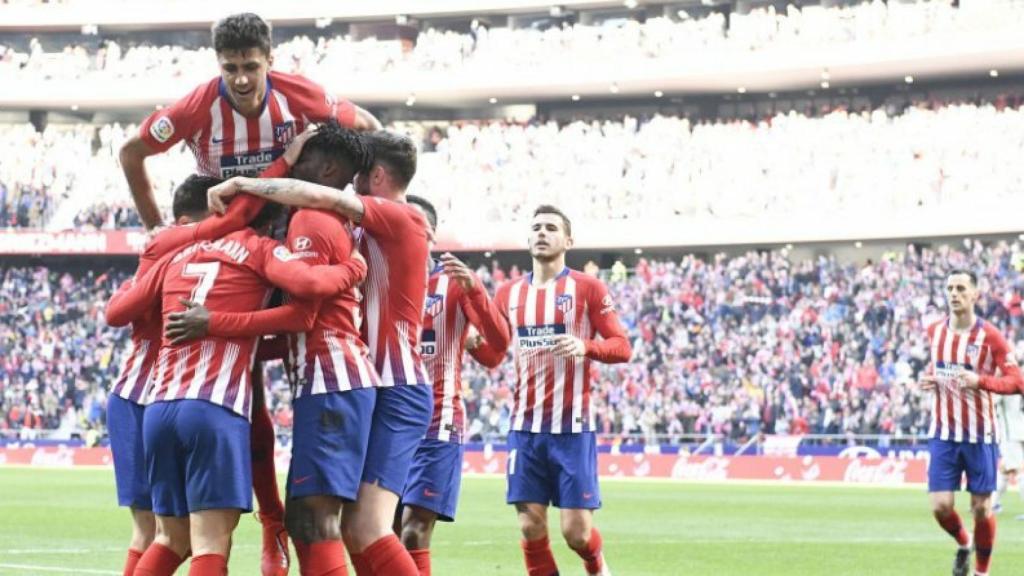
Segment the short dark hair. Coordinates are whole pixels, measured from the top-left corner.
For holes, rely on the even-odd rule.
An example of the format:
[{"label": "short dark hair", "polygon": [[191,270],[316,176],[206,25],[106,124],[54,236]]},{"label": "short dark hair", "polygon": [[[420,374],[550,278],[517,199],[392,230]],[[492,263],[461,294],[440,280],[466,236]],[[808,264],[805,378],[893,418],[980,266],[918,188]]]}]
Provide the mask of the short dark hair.
[{"label": "short dark hair", "polygon": [[243,52],[252,48],[259,48],[265,55],[269,55],[271,50],[271,28],[269,24],[255,13],[241,13],[228,16],[215,23],[212,29],[213,45],[216,53],[220,54],[226,51],[236,51]]},{"label": "short dark hair", "polygon": [[407,187],[416,173],[417,163],[417,150],[415,145],[409,137],[399,134],[383,130],[379,130],[364,136],[369,145],[373,159],[369,166],[382,165],[401,187]]},{"label": "short dark hair", "polygon": [[553,214],[559,216],[563,222],[566,236],[570,237],[572,236],[571,223],[568,217],[559,209],[552,205],[544,204],[537,207],[532,215],[535,217],[542,214]]},{"label": "short dark hair", "polygon": [[208,189],[223,182],[220,178],[193,174],[188,177],[175,189],[172,206],[173,216],[176,220],[182,216],[193,216],[197,217],[205,215],[208,211],[207,198]]},{"label": "short dark hair", "polygon": [[972,270],[967,269],[963,268],[957,268],[950,271],[947,276],[948,277],[956,275],[964,275],[968,277],[971,283],[971,285],[977,287],[978,283],[978,278],[976,273]]},{"label": "short dark hair", "polygon": [[437,213],[435,208],[431,202],[420,196],[410,194],[405,197],[408,203],[417,205],[425,212],[428,223],[431,227],[431,228],[436,230],[438,221]]},{"label": "short dark hair", "polygon": [[359,133],[341,126],[336,119],[332,118],[318,126],[316,132],[303,146],[299,161],[308,153],[319,153],[328,158],[335,158],[348,161],[355,172],[364,172],[369,168],[372,158],[368,145]]}]

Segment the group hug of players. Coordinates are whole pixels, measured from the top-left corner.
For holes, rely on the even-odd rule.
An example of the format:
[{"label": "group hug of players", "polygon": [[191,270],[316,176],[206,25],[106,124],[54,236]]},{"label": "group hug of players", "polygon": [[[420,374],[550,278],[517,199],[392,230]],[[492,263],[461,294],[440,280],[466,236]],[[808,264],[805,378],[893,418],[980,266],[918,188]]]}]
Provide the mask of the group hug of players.
[{"label": "group hug of players", "polygon": [[[554,206],[537,207],[528,230],[533,272],[500,286],[493,300],[466,265],[450,254],[430,258],[438,217],[428,201],[405,193],[416,171],[417,149],[408,138],[382,130],[374,116],[301,77],[272,71],[270,27],[254,13],[225,17],[213,27],[213,41],[222,74],[147,119],[121,150],[122,166],[143,221],[152,232],[134,277],[112,295],[106,314],[110,326],[132,326],[132,349],[109,399],[108,416],[119,503],[132,511],[133,529],[124,575],[170,576],[190,557],[190,576],[226,575],[233,531],[256,493],[263,530],[262,575],[288,574],[292,540],[302,576],[347,575],[349,557],[357,575],[429,575],[429,543],[436,520],[454,521],[461,479],[464,418],[460,373],[464,349],[485,366],[498,366],[512,347],[517,376],[509,444],[507,501],[516,507],[523,535],[522,549],[529,575],[558,574],[548,539],[547,507],[561,508],[561,532],[590,574],[609,574],[592,512],[600,507],[589,362],[626,362],[632,353],[605,286],[597,279],[565,267],[565,252],[573,245],[570,220]],[[294,410],[292,451],[284,505],[280,500],[274,463],[274,436],[258,362],[283,357],[292,387]],[[173,193],[173,224],[163,227],[144,160],[181,142],[194,152],[198,168]],[[273,229],[286,228],[284,244],[273,239]],[[268,306],[275,294],[284,294],[278,306]]]},{"label": "group hug of players", "polygon": [[[626,362],[632,353],[606,288],[599,280],[566,268],[565,251],[573,245],[570,221],[556,207],[540,206],[528,230],[533,273],[500,286],[493,301],[466,265],[451,255],[429,258],[437,220],[430,202],[404,192],[416,172],[416,148],[408,138],[381,130],[375,117],[301,77],[272,71],[270,28],[255,14],[239,14],[216,23],[212,38],[222,74],[149,118],[121,150],[122,165],[141,217],[154,232],[133,279],[114,294],[106,312],[111,326],[132,325],[132,350],[109,401],[108,421],[120,504],[131,508],[134,530],[123,574],[170,576],[191,555],[190,575],[226,575],[232,532],[255,491],[263,526],[262,575],[288,574],[290,533],[302,576],[347,575],[346,550],[357,575],[429,575],[429,543],[436,520],[454,520],[460,484],[464,420],[460,373],[464,349],[485,366],[498,366],[512,346],[517,377],[508,443],[507,500],[518,511],[527,574],[541,576],[558,574],[548,539],[547,507],[559,507],[561,532],[590,574],[608,574],[592,512],[600,507],[589,362]],[[992,503],[1000,457],[995,395],[1024,394],[1024,382],[1010,346],[992,325],[974,316],[979,284],[971,270],[955,270],[946,279],[949,315],[928,328],[932,361],[919,386],[933,394],[929,487],[935,519],[958,543],[952,574],[967,576],[973,552],[975,575],[987,575],[996,533]],[[274,461],[274,435],[258,362],[284,357],[295,397],[292,454],[284,506],[279,497]],[[143,161],[183,141],[194,152],[199,172],[175,190],[173,226],[162,224]],[[974,518],[974,535],[968,534],[953,504],[965,474]],[[272,226],[287,221],[284,245],[267,236]],[[274,287],[286,295],[280,306],[267,307]]]}]

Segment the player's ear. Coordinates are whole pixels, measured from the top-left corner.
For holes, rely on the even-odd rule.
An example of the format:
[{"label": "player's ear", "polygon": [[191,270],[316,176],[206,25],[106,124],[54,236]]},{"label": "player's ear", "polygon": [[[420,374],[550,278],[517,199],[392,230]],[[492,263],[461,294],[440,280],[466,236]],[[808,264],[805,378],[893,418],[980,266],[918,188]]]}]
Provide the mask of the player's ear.
[{"label": "player's ear", "polygon": [[268,68],[272,68],[274,60],[274,56],[272,52],[266,55],[266,59],[268,64]]},{"label": "player's ear", "polygon": [[572,236],[566,236],[566,241],[565,245],[566,249],[567,250],[573,247],[574,243],[574,240]]}]

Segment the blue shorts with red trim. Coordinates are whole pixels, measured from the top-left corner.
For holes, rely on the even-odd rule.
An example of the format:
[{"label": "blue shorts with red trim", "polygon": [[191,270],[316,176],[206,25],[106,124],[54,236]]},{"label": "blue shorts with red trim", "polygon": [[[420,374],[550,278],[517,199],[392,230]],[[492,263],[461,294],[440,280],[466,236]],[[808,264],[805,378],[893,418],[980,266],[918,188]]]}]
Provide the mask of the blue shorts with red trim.
[{"label": "blue shorts with red trim", "polygon": [[952,492],[961,490],[963,474],[967,476],[967,491],[973,494],[989,494],[996,490],[999,450],[996,444],[957,442],[931,438],[929,442],[930,461],[928,472],[928,492]]},{"label": "blue shorts with red trim", "polygon": [[433,391],[431,385],[399,385],[399,386],[376,388],[377,394],[362,480],[369,484],[376,484],[400,496],[404,491],[414,455],[429,426],[433,410]]},{"label": "blue shorts with red trim", "polygon": [[433,512],[438,515],[438,519],[444,521],[454,521],[460,491],[464,448],[462,444],[431,439],[423,439],[415,454],[402,500],[402,506],[413,505]]},{"label": "blue shorts with red trim", "polygon": [[247,512],[252,510],[252,486],[250,428],[248,420],[224,407],[204,400],[184,399],[155,402],[146,408],[144,419],[146,466],[152,491],[153,512],[157,515],[183,517],[197,511],[213,509],[239,509]]},{"label": "blue shorts with red trim", "polygon": [[593,432],[557,434],[510,431],[508,441],[509,454],[507,468],[507,500],[508,504],[521,503],[539,503],[565,509],[599,509],[601,505],[600,491],[598,486],[596,436]]},{"label": "blue shorts with red trim", "polygon": [[363,471],[377,394],[373,387],[347,391],[301,396],[294,401],[294,415],[292,457],[287,491],[289,499],[318,495],[331,495],[350,502],[356,500]]},{"label": "blue shorts with red trim", "polygon": [[145,406],[132,402],[114,394],[108,396],[107,415],[107,424],[115,474],[118,502],[120,506],[130,507],[141,510],[151,510],[152,506],[150,489],[145,462],[143,435],[143,427]]}]

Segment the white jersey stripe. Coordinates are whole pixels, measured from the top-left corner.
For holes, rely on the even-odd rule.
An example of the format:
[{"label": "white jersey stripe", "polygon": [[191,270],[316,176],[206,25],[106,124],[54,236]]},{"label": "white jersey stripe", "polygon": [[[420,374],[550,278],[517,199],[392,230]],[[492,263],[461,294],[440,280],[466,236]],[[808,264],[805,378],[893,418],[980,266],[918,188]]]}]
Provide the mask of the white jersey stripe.
[{"label": "white jersey stripe", "polygon": [[199,398],[198,397],[203,385],[206,381],[208,372],[215,347],[214,342],[205,340],[201,342],[199,363],[198,364],[191,382],[187,391],[185,397],[191,399]]},{"label": "white jersey stripe", "polygon": [[235,155],[242,155],[248,153],[248,130],[246,118],[232,108],[231,110],[234,132],[233,149]]},{"label": "white jersey stripe", "polygon": [[[517,386],[515,403],[516,413],[513,419],[512,429],[522,429],[525,421],[525,415],[527,395],[526,376],[529,372],[529,351],[519,350],[518,338],[513,339],[516,351],[514,356],[517,373]],[[524,282],[520,281],[515,283],[511,288],[509,302],[509,316],[512,326],[513,335],[519,332],[519,310]]]}]

